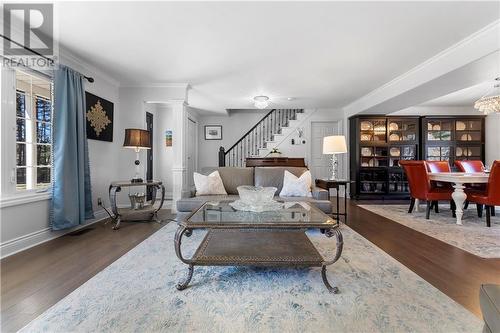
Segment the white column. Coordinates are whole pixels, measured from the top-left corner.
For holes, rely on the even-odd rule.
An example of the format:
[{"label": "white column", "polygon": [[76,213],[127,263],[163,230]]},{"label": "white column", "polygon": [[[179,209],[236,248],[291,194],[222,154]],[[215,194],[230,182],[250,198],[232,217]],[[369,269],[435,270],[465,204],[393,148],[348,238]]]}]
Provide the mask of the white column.
[{"label": "white column", "polygon": [[186,195],[189,191],[187,184],[187,178],[186,174],[187,166],[187,144],[186,136],[187,134],[187,113],[185,109],[184,101],[172,102],[173,118],[173,122],[172,126],[173,132],[173,159],[172,163],[173,183],[172,195],[173,199],[172,212],[176,212],[176,201]]}]

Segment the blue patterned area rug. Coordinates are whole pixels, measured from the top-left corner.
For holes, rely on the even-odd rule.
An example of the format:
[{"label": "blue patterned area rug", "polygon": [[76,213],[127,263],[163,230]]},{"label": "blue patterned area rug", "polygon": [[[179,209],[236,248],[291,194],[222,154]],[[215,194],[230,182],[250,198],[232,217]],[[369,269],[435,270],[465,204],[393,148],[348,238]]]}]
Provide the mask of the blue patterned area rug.
[{"label": "blue patterned area rug", "polygon": [[410,215],[408,212],[408,205],[359,205],[360,207],[399,223],[420,232],[480,257],[485,258],[500,258],[500,212],[491,217],[491,227],[486,227],[485,216],[485,212],[483,212],[483,218],[478,218],[476,207],[473,203],[465,210],[462,221],[463,225],[457,225],[447,204],[441,204],[439,208],[440,213],[431,212],[429,221],[425,217],[425,206],[421,205],[419,211],[413,211]]},{"label": "blue patterned area rug", "polygon": [[[342,258],[328,270],[329,280],[340,288],[340,294],[330,294],[322,283],[320,269],[289,269],[218,267],[197,267],[190,285],[185,291],[177,291],[175,285],[187,273],[187,267],[178,260],[175,254],[173,243],[176,224],[171,223],[161,229],[55,305],[25,327],[22,332],[262,332],[481,332],[482,325],[479,319],[348,227],[342,226],[345,244]],[[312,231],[309,238],[325,253],[333,256],[336,240]],[[201,232],[197,232],[183,243],[191,253],[203,236]]]}]

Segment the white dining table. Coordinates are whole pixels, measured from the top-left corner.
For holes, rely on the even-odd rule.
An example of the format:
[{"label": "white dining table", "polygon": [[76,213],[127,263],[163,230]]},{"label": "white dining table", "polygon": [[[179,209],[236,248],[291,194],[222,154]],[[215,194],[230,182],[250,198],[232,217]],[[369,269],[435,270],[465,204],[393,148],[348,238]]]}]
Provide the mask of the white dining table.
[{"label": "white dining table", "polygon": [[453,183],[454,192],[452,194],[452,198],[456,205],[456,222],[458,225],[462,225],[463,207],[467,197],[466,193],[464,191],[464,184],[477,183],[488,183],[489,175],[488,173],[475,173],[453,172],[444,172],[440,173],[429,173],[429,179],[434,181],[445,182]]}]

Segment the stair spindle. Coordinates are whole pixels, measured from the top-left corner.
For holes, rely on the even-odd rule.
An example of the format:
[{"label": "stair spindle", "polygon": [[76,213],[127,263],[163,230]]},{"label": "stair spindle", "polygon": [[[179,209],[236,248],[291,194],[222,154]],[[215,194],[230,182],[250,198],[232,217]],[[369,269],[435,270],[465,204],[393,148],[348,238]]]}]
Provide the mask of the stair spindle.
[{"label": "stair spindle", "polygon": [[268,118],[268,124],[269,122],[268,128],[269,126],[268,136],[268,140],[271,140],[272,134],[272,123],[271,119]]},{"label": "stair spindle", "polygon": [[264,122],[262,122],[262,125],[260,129],[260,146],[263,147],[264,145]]},{"label": "stair spindle", "polygon": [[255,137],[253,139],[252,146],[253,144],[254,154],[258,155],[256,154],[258,154],[257,147],[257,133],[255,130]]},{"label": "stair spindle", "polygon": [[259,148],[265,148],[269,149],[273,147],[267,145],[267,141],[275,141],[274,135],[283,133],[282,128],[291,126],[290,120],[297,120],[297,113],[302,113],[304,109],[273,109],[266,114],[262,119],[228,150],[226,152],[223,148],[219,159],[220,163],[224,163],[229,166],[246,166],[246,158],[250,156],[259,156]]}]

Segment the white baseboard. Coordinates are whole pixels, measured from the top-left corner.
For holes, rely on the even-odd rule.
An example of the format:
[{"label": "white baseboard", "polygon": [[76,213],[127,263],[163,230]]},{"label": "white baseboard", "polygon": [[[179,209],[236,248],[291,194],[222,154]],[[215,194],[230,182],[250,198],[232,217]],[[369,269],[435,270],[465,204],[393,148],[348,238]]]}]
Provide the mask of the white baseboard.
[{"label": "white baseboard", "polygon": [[82,225],[69,229],[57,231],[52,231],[50,227],[45,228],[19,237],[12,239],[0,244],[0,258],[4,258],[32,247],[64,235],[95,223],[109,217],[103,209],[94,213],[95,218]]},{"label": "white baseboard", "polygon": [[[35,246],[62,236],[68,233],[73,232],[103,220],[110,216],[102,209],[94,213],[95,218],[82,225],[69,229],[57,231],[52,231],[50,227],[45,228],[19,237],[12,239],[0,244],[0,259],[7,257]],[[172,205],[172,200],[165,200],[162,209],[171,209]],[[107,209],[111,212],[110,208]]]}]

